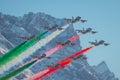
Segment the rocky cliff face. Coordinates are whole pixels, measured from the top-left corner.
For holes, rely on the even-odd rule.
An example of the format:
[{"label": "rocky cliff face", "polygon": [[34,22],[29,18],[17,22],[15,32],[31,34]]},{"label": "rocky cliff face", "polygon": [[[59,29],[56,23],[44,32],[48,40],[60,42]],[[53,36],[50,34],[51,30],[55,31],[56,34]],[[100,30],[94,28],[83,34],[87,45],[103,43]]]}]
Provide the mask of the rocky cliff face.
[{"label": "rocky cliff face", "polygon": [[115,76],[113,72],[111,72],[105,62],[104,61],[102,62],[96,66],[94,66],[94,70],[95,70],[100,80],[118,80],[118,78],[115,78]]},{"label": "rocky cliff face", "polygon": [[[68,22],[67,22],[62,19],[58,19],[46,14],[42,13],[36,13],[28,12],[30,13],[26,14],[22,17],[18,17],[7,15],[0,13],[0,54],[6,53],[5,52],[9,49],[10,49],[24,41],[26,40],[21,39],[20,36],[29,36],[36,35],[44,31],[46,31],[45,27],[48,26],[53,26],[56,24],[60,27],[66,24],[68,24]],[[94,67],[94,68],[87,63],[87,60],[85,60],[81,58],[81,59],[75,61],[71,64],[64,68],[54,73],[43,79],[44,80],[119,80],[115,78],[114,74],[110,72],[108,68],[102,63],[97,66]],[[67,56],[80,50],[81,50],[80,41],[78,40],[74,41],[75,44],[77,44],[73,46],[69,45],[66,46],[62,49],[56,52],[51,56],[52,58],[48,60],[49,59],[46,59],[41,62],[39,62],[32,67],[30,69],[31,72],[34,73],[38,71],[43,69],[50,64],[54,63],[59,60]],[[73,25],[70,25],[68,29],[66,29],[63,33],[59,35],[47,44],[37,51],[27,59],[25,59],[25,63],[26,62],[31,59],[32,59],[33,56],[39,55],[46,51],[47,50],[53,47],[58,44],[55,42],[61,42],[66,40],[74,35],[76,35],[76,33],[74,30]],[[29,73],[25,73],[25,71],[23,72],[17,76],[16,77],[15,79],[22,80],[26,78]],[[54,31],[50,31],[51,34]],[[6,74],[6,71],[4,74],[0,74],[2,75]]]}]

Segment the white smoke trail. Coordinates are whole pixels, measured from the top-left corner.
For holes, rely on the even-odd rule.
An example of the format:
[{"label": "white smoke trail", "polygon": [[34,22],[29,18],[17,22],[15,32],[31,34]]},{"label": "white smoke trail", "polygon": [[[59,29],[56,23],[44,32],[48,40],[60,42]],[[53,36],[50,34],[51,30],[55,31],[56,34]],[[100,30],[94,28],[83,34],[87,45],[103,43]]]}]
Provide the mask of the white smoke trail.
[{"label": "white smoke trail", "polygon": [[0,74],[1,74],[5,73],[3,72],[9,70],[11,68],[17,64],[18,64],[25,58],[26,58],[37,50],[41,48],[41,47],[45,45],[49,42],[54,38],[64,31],[65,29],[69,27],[69,24],[66,25],[62,27],[64,29],[62,30],[57,30],[43,39],[42,39],[32,46],[25,51],[23,52],[18,56],[4,65],[0,67]]}]

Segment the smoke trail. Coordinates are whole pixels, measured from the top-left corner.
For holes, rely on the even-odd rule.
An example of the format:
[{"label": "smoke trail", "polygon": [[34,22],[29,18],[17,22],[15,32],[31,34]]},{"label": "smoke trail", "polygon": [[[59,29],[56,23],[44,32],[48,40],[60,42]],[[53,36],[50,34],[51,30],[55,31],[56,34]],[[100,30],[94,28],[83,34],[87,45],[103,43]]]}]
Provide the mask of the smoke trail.
[{"label": "smoke trail", "polygon": [[63,28],[65,29],[61,30],[57,30],[48,36],[43,39],[42,39],[32,46],[25,51],[23,52],[18,56],[9,62],[4,65],[3,64],[0,68],[0,73],[4,73],[2,72],[6,71],[15,65],[21,62],[22,62],[23,59],[26,58],[40,48],[45,45],[58,35],[64,31],[69,25],[69,24],[62,27]]}]

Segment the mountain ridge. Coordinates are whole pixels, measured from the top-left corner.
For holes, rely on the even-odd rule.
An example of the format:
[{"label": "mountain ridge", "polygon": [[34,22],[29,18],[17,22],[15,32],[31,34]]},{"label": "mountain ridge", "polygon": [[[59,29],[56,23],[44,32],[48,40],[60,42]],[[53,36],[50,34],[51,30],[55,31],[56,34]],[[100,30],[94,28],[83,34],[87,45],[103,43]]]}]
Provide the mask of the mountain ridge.
[{"label": "mountain ridge", "polygon": [[[68,22],[63,19],[61,19],[55,18],[51,16],[40,12],[36,13],[28,12],[30,13],[26,14],[22,17],[18,17],[2,14],[4,13],[0,13],[0,36],[0,46],[1,54],[2,54],[8,50],[21,43],[24,41],[26,41],[18,37],[23,36],[29,36],[36,35],[46,30],[45,27],[48,26],[50,27],[55,25],[56,24],[60,27],[66,24],[68,24]],[[68,66],[63,69],[56,72],[43,79],[44,80],[54,80],[52,79],[61,80],[118,80],[112,72],[107,68],[105,67],[107,66],[105,62],[97,66],[93,67],[88,64],[87,60],[83,60],[82,58],[79,60],[75,61]],[[46,63],[48,65],[52,63],[54,63],[60,59],[73,53],[80,50],[81,49],[80,40],[77,40],[73,42],[77,45],[73,46],[69,45],[64,47],[64,48],[56,52],[52,56],[53,59],[51,60],[47,60],[47,59],[42,62],[39,62],[29,69],[30,71],[34,73],[41,70],[46,67]],[[41,55],[39,54],[44,53],[44,51],[49,49],[57,45],[56,41],[61,42],[66,40],[74,35],[78,34],[74,31],[73,25],[70,25],[68,29],[66,31],[55,38],[46,45],[44,46],[40,49],[36,51],[36,53],[23,61],[27,61],[31,59],[36,55]],[[24,79],[27,77],[25,73],[26,72],[23,72],[14,78],[19,80]],[[98,73],[102,70],[103,70],[102,73]],[[51,34],[54,31],[50,31]],[[103,69],[99,66],[103,66]],[[39,65],[43,64],[42,65],[42,66]],[[7,72],[3,73],[6,74],[6,73]],[[4,40],[4,45],[3,43]],[[1,75],[3,75],[2,73]],[[8,46],[10,47],[7,47]],[[107,69],[104,69],[105,68]],[[65,74],[67,75],[64,75]],[[63,75],[65,76],[62,76]]]}]

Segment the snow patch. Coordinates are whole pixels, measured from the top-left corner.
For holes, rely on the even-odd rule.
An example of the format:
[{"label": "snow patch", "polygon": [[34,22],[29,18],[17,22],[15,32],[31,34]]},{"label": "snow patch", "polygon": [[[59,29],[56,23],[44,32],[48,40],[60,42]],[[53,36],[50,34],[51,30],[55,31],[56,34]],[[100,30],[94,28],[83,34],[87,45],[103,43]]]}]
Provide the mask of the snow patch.
[{"label": "snow patch", "polygon": [[4,54],[7,50],[6,50],[1,47],[0,48],[0,53]]}]

